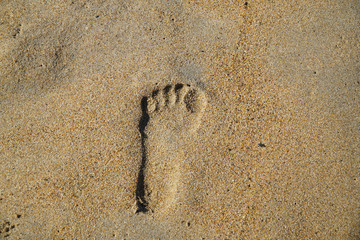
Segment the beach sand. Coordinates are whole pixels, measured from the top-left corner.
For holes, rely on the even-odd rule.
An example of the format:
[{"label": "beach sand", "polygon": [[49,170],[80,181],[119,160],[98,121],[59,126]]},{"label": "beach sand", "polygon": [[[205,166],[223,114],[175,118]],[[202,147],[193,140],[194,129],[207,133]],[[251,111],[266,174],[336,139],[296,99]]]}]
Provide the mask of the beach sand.
[{"label": "beach sand", "polygon": [[360,1],[189,1],[71,0],[59,1],[23,0],[5,1],[0,3],[0,238],[11,239],[360,239],[360,123],[359,32]]}]

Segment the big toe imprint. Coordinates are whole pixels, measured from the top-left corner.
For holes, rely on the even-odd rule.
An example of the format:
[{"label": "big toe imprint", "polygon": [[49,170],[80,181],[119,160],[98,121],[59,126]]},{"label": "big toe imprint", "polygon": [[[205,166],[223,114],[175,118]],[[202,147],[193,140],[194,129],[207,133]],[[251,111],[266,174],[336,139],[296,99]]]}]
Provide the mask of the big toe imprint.
[{"label": "big toe imprint", "polygon": [[147,111],[149,115],[153,115],[157,113],[173,111],[178,110],[182,110],[187,111],[183,113],[200,115],[204,110],[206,105],[206,101],[205,94],[200,90],[188,84],[177,84],[175,85],[168,85],[164,88],[155,90],[152,94],[148,99],[147,104]]}]

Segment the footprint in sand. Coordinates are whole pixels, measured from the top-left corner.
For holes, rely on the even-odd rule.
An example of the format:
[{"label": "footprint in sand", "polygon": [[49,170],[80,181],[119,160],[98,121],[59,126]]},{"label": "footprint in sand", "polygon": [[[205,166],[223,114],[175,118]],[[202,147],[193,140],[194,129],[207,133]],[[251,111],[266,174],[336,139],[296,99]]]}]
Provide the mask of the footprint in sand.
[{"label": "footprint in sand", "polygon": [[186,84],[178,84],[174,85],[169,85],[162,89],[155,90],[150,97],[144,97],[141,104],[143,115],[139,124],[139,128],[142,138],[142,145],[143,151],[142,162],[139,173],[136,193],[138,212],[159,212],[166,211],[176,200],[176,196],[180,174],[181,161],[183,160],[182,154],[182,150],[185,144],[189,144],[192,134],[198,129],[206,104],[205,94],[201,90]]}]

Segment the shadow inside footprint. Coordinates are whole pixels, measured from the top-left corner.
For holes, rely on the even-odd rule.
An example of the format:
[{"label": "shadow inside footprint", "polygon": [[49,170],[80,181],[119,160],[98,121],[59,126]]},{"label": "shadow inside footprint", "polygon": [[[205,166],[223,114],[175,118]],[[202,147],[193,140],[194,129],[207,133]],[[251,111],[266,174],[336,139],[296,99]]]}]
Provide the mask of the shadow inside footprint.
[{"label": "shadow inside footprint", "polygon": [[141,101],[141,105],[142,115],[140,120],[139,123],[138,127],[142,137],[145,135],[144,131],[147,125],[149,120],[149,116],[147,112],[147,103],[148,99],[147,97],[143,97]]},{"label": "shadow inside footprint", "polygon": [[147,97],[143,97],[141,101],[141,105],[142,115],[139,122],[138,128],[140,132],[141,136],[142,158],[137,181],[136,193],[137,205],[137,209],[136,213],[142,212],[144,213],[148,211],[147,207],[147,203],[145,199],[145,192],[144,173],[145,165],[147,160],[146,153],[145,144],[145,140],[147,137],[145,131],[145,129],[149,121],[149,116],[147,112]]}]

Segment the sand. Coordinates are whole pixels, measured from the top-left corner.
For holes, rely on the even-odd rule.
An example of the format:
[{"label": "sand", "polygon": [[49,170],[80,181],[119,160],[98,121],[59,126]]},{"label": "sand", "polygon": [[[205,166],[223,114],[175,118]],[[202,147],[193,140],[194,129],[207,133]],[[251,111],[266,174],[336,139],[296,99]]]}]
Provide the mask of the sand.
[{"label": "sand", "polygon": [[360,239],[360,171],[360,128],[359,27],[360,1],[153,1],[77,0],[53,1],[31,0],[0,1],[0,238],[11,239]]}]

